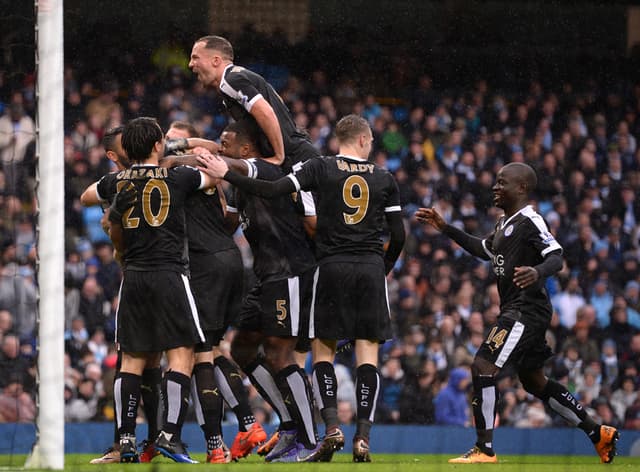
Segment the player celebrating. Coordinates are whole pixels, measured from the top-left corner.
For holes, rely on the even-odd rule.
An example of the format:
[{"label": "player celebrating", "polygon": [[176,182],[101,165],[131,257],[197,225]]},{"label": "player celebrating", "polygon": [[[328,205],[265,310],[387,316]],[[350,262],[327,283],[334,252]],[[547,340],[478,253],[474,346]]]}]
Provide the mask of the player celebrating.
[{"label": "player celebrating", "polygon": [[[315,460],[316,446],[316,433],[306,373],[295,363],[294,350],[298,336],[307,337],[308,331],[312,286],[315,260],[304,229],[303,220],[315,227],[315,206],[310,194],[295,194],[295,202],[290,194],[274,199],[265,199],[237,190],[229,206],[230,214],[240,218],[243,231],[250,245],[254,258],[254,271],[259,281],[250,292],[235,326],[238,330],[232,345],[232,356],[242,367],[258,390],[279,415],[281,422],[277,443],[266,456],[267,462],[282,462]],[[231,123],[221,135],[221,153],[232,158],[228,162],[242,173],[269,180],[276,180],[284,175],[280,168],[262,159],[253,159],[260,155],[255,146],[257,130],[249,121]],[[262,344],[264,357],[259,359],[258,348]],[[290,399],[286,404],[283,397]]]},{"label": "player celebrating", "polygon": [[290,165],[319,156],[318,151],[313,147],[306,134],[297,129],[289,111],[280,97],[269,83],[261,76],[243,67],[233,64],[234,52],[231,43],[225,38],[218,36],[205,36],[195,41],[192,51],[189,66],[205,86],[214,87],[223,98],[224,104],[235,121],[248,120],[258,125],[261,130],[258,140],[258,149],[267,161],[280,166],[287,157]]},{"label": "player celebrating", "polygon": [[[197,419],[204,433],[207,445],[207,463],[228,463],[223,446],[221,424],[223,411],[222,396],[237,415],[239,431],[230,449],[231,459],[235,460],[248,455],[253,448],[266,440],[266,434],[253,415],[249,404],[248,395],[237,367],[223,355],[218,347],[230,323],[239,313],[242,299],[244,270],[240,253],[230,233],[225,226],[226,201],[221,186],[194,193],[187,198],[185,205],[189,253],[190,281],[206,342],[196,345],[193,375],[193,393]],[[197,138],[197,131],[188,122],[173,122],[166,134],[167,139],[190,141],[190,145],[212,143]],[[190,152],[203,152],[202,148],[195,147]]]},{"label": "player celebrating", "polygon": [[106,199],[124,188],[135,187],[138,197],[136,204],[121,215],[110,215],[119,220],[123,229],[124,253],[122,258],[124,275],[121,287],[121,295],[117,316],[117,340],[122,352],[122,366],[114,388],[120,438],[120,450],[121,462],[135,462],[139,460],[135,443],[135,429],[142,371],[149,357],[163,351],[167,353],[168,369],[162,381],[163,405],[163,424],[154,446],[161,453],[177,462],[193,463],[179,437],[187,410],[190,389],[190,378],[193,365],[193,346],[204,338],[187,278],[184,274],[186,264],[183,258],[185,239],[184,201],[188,195],[200,189],[213,187],[217,182],[192,168],[163,169],[157,165],[164,151],[164,136],[155,118],[137,118],[127,124],[122,135],[122,145],[132,165],[130,169],[104,176],[97,185],[97,196]]},{"label": "player celebrating", "polygon": [[[310,325],[310,337],[315,338],[313,342],[314,377],[322,379],[316,390],[320,406],[329,415],[324,414],[327,432],[317,456],[319,460],[328,458],[344,444],[344,437],[338,426],[336,396],[337,389],[333,364],[337,340],[354,338],[357,368],[358,422],[353,444],[353,461],[370,462],[369,434],[373,422],[379,386],[378,359],[378,343],[391,337],[385,273],[390,271],[402,249],[405,235],[400,212],[398,187],[391,174],[367,160],[371,150],[373,138],[369,123],[357,115],[347,115],[337,123],[335,132],[339,143],[339,155],[308,160],[288,176],[272,182],[251,179],[230,171],[224,161],[211,155],[199,158],[203,170],[211,176],[221,177],[245,191],[268,197],[287,194],[303,189],[316,191],[319,198],[316,251],[319,266],[314,277],[314,295]],[[390,230],[390,242],[385,253],[382,238],[385,220]]]},{"label": "player celebrating", "polygon": [[[153,447],[153,443],[158,433],[158,410],[162,375],[160,367],[160,355],[149,358],[142,374],[141,393],[143,408],[148,425],[148,432],[147,439],[142,442],[142,451],[139,457],[140,462],[150,462],[156,453]],[[118,126],[107,131],[102,140],[107,158],[115,164],[119,172],[130,167],[130,163],[122,147],[121,138],[124,126]],[[104,452],[102,456],[91,460],[90,464],[120,463],[119,438],[117,419],[114,414],[114,444]],[[112,225],[108,218],[111,210],[107,208],[101,222],[107,234],[115,240],[114,246],[118,245],[118,237],[121,237],[121,229],[118,222]],[[81,202],[84,206],[96,205],[100,203],[96,193],[96,182],[82,193]],[[121,364],[121,354],[118,348],[118,358],[116,366],[116,378],[118,378]]]},{"label": "player celebrating", "polygon": [[548,295],[544,287],[545,278],[562,269],[562,248],[550,233],[545,222],[529,203],[530,194],[536,187],[537,179],[533,169],[524,163],[510,163],[500,169],[493,189],[495,205],[505,211],[499,220],[493,233],[486,239],[477,238],[447,224],[439,213],[433,209],[421,208],[415,213],[418,221],[429,224],[445,234],[474,256],[492,261],[501,300],[501,313],[495,325],[476,354],[472,366],[473,390],[472,408],[476,426],[477,442],[471,450],[459,457],[450,459],[449,463],[494,463],[498,460],[493,448],[493,432],[495,421],[497,399],[496,376],[508,362],[514,365],[525,390],[539,398],[570,423],[582,429],[592,441],[603,463],[612,463],[619,434],[614,427],[596,424],[583,407],[564,386],[544,375],[543,364],[552,353],[546,342],[545,333],[550,323],[552,310]]}]

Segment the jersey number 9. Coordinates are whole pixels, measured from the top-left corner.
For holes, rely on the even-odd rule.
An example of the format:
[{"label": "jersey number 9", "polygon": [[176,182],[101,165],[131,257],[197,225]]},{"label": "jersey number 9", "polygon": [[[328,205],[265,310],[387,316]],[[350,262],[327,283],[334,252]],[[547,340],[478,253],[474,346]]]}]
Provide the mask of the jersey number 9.
[{"label": "jersey number 9", "polygon": [[[347,213],[343,212],[343,217],[346,224],[351,225],[357,224],[363,220],[366,215],[369,203],[369,189],[366,181],[361,175],[353,175],[348,177],[344,183],[343,190],[343,198],[344,202],[348,207],[357,210],[353,213]],[[356,187],[358,189],[357,196],[355,191]]]}]

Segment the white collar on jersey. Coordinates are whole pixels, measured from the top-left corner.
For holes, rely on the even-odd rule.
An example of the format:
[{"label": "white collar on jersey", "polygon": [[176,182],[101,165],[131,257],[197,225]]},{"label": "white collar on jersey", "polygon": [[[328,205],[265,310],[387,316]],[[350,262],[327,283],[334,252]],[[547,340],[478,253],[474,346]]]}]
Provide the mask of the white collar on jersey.
[{"label": "white collar on jersey", "polygon": [[528,209],[532,209],[532,205],[526,205],[526,206],[522,208],[515,213],[506,220],[502,222],[501,226],[500,224],[500,229],[504,229],[509,222],[515,217],[519,214],[523,212]]},{"label": "white collar on jersey", "polygon": [[136,163],[131,165],[131,168],[138,167],[158,167],[158,164],[146,163]]},{"label": "white collar on jersey", "polygon": [[223,71],[222,77],[224,78],[228,69],[234,67],[235,64],[233,62],[229,64],[228,64]]},{"label": "white collar on jersey", "polygon": [[338,157],[347,158],[349,159],[364,162],[368,162],[368,159],[358,157],[354,156],[344,155],[339,154],[335,156]]}]

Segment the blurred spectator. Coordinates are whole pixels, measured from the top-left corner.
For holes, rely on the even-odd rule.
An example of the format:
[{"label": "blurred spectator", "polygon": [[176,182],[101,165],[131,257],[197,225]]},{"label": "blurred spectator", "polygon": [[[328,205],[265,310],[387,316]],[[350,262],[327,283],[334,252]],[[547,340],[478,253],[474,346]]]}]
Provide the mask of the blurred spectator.
[{"label": "blurred spectator", "polygon": [[21,336],[26,336],[31,335],[35,326],[37,299],[37,290],[34,282],[32,270],[27,271],[21,270],[16,263],[12,262],[0,268],[0,309],[7,310],[14,315],[14,330]]},{"label": "blurred spectator", "polygon": [[0,422],[11,423],[31,423],[35,421],[36,415],[36,407],[31,395],[24,391],[22,383],[14,380],[5,386],[0,395]]},{"label": "blurred spectator", "polygon": [[69,401],[65,406],[65,421],[70,422],[90,421],[96,416],[98,400],[95,390],[95,384],[93,380],[85,378],[79,382],[76,396]]},{"label": "blurred spectator", "polygon": [[599,397],[593,401],[594,410],[594,420],[602,424],[610,425],[616,428],[623,428],[623,423],[620,418],[617,417],[611,405],[605,397]]},{"label": "blurred spectator", "polygon": [[581,291],[578,278],[576,274],[572,274],[569,279],[565,287],[562,291],[551,298],[551,302],[554,308],[558,312],[560,323],[567,328],[571,328],[575,325],[576,321],[577,312],[580,307],[585,304],[585,300],[581,293]]},{"label": "blurred spectator", "polygon": [[4,387],[13,382],[19,382],[23,387],[27,387],[28,391],[35,381],[30,374],[31,361],[20,354],[20,342],[18,337],[14,335],[5,335],[1,342],[0,363],[0,387]]},{"label": "blurred spectator", "polygon": [[468,393],[471,382],[471,374],[467,368],[460,367],[450,370],[448,384],[436,396],[434,401],[435,413],[435,424],[445,425],[470,426],[470,411],[468,399]]},{"label": "blurred spectator", "polygon": [[11,195],[25,196],[25,170],[24,161],[28,151],[29,145],[35,140],[35,125],[31,117],[25,114],[24,108],[21,103],[15,102],[9,105],[5,114],[0,119],[0,158],[5,178],[6,185],[5,192]]},{"label": "blurred spectator", "polygon": [[13,317],[11,313],[7,310],[0,310],[0,338],[8,334],[13,333]]},{"label": "blurred spectator", "polygon": [[351,375],[351,371],[344,365],[337,362],[334,366],[337,384],[337,398],[338,402],[342,401],[346,401],[350,403],[353,411],[356,411],[357,406],[356,401],[356,391],[354,382]]},{"label": "blurred spectator", "polygon": [[89,338],[89,335],[85,326],[85,323],[83,318],[79,316],[72,320],[70,330],[65,332],[65,351],[70,355],[70,364],[74,366],[77,365],[82,354],[83,349],[85,349]]},{"label": "blurred spectator", "polygon": [[624,419],[624,428],[634,430],[640,430],[640,398],[636,398],[634,402],[626,411]]},{"label": "blurred spectator", "polygon": [[454,357],[454,365],[458,366],[465,365],[470,366],[478,350],[484,341],[484,334],[481,332],[472,332],[468,340],[461,345],[455,350]]},{"label": "blurred spectator", "polygon": [[635,330],[628,321],[628,313],[624,304],[617,304],[611,309],[610,316],[611,324],[604,330],[604,336],[613,340],[617,347],[619,357],[623,358],[627,358],[631,338]]},{"label": "blurred spectator", "polygon": [[617,378],[619,373],[619,363],[616,349],[616,345],[614,341],[610,339],[607,339],[603,342],[602,347],[601,360],[603,376],[603,381],[604,385],[611,387]]},{"label": "blurred spectator", "polygon": [[599,278],[595,283],[589,301],[596,311],[597,324],[602,328],[606,328],[610,323],[610,318],[609,314],[612,306],[613,306],[613,296],[608,287],[608,281],[604,278]]},{"label": "blurred spectator", "polygon": [[585,321],[581,320],[574,325],[573,330],[574,334],[569,336],[566,340],[562,348],[563,351],[572,348],[576,350],[580,359],[582,360],[584,364],[589,364],[592,362],[598,362],[600,358],[600,354],[597,342],[593,339],[589,338],[589,324]]},{"label": "blurred spectator", "polygon": [[348,425],[354,422],[355,415],[355,411],[350,401],[342,400],[338,400],[337,407],[337,413],[338,421],[343,425]]},{"label": "blurred spectator", "polygon": [[614,391],[611,397],[611,404],[618,418],[625,418],[625,411],[636,402],[638,395],[637,387],[635,378],[630,376],[625,376],[622,380],[620,388]]},{"label": "blurred spectator", "polygon": [[96,277],[87,277],[84,281],[80,295],[79,309],[79,313],[84,320],[86,329],[90,337],[98,328],[104,329],[106,318],[110,312],[108,302],[105,298],[101,287],[98,283]]},{"label": "blurred spectator", "polygon": [[399,422],[409,424],[433,424],[435,421],[435,416],[434,397],[437,384],[437,371],[435,363],[430,360],[424,362],[422,369],[417,375],[407,379],[400,395],[399,406],[399,411],[400,415]]},{"label": "blurred spectator", "polygon": [[395,357],[391,357],[385,361],[380,369],[380,392],[378,402],[377,414],[381,417],[380,422],[394,423],[398,422],[400,418],[399,403],[400,396],[405,378],[405,374],[401,367],[400,360]]},{"label": "blurred spectator", "polygon": [[[106,341],[104,331],[102,327],[98,327],[91,336],[87,344],[87,346],[93,354],[95,359],[98,364],[102,364],[107,355],[108,351],[108,346]],[[97,381],[99,379],[93,379]]]},{"label": "blurred spectator", "polygon": [[552,421],[548,414],[546,413],[544,405],[539,399],[533,399],[527,404],[524,418],[520,419],[513,425],[518,428],[542,428],[550,426]]}]

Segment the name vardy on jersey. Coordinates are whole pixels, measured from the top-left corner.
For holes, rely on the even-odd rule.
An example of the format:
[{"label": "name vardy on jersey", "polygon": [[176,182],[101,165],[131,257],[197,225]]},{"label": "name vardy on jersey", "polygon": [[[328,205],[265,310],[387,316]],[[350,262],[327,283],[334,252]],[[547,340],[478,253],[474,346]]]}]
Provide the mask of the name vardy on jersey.
[{"label": "name vardy on jersey", "polygon": [[162,179],[168,177],[168,169],[164,168],[156,167],[139,167],[135,168],[132,168],[121,171],[117,175],[117,179],[122,180],[129,180],[151,178],[158,178]]},{"label": "name vardy on jersey", "polygon": [[359,173],[366,172],[373,173],[375,166],[374,164],[364,163],[349,163],[337,158],[336,162],[338,169],[343,171],[350,172],[361,172]]}]

